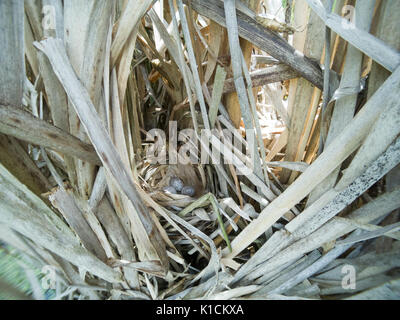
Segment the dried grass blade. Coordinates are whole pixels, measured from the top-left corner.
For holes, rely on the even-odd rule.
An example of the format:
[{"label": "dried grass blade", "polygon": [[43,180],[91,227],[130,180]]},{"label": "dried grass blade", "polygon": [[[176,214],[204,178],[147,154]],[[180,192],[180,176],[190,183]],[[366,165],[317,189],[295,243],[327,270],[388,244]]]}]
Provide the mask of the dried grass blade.
[{"label": "dried grass blade", "polygon": [[0,104],[0,132],[13,136],[19,139],[27,141],[33,144],[37,144],[57,151],[59,152],[68,154],[95,164],[100,164],[99,157],[96,155],[92,146],[85,143],[73,136],[54,126],[43,120],[36,118],[30,113],[25,111],[18,107]]},{"label": "dried grass blade", "polygon": [[211,105],[209,111],[209,119],[211,128],[214,128],[215,121],[217,116],[218,110],[219,105],[221,101],[224,82],[226,77],[226,72],[222,67],[218,66],[217,67],[216,72],[214,80],[212,95],[211,101]]},{"label": "dried grass blade", "polygon": [[302,199],[320,182],[325,178],[345,159],[360,146],[362,141],[368,133],[371,126],[379,115],[386,110],[378,110],[374,107],[376,103],[381,104],[384,99],[386,105],[391,105],[391,101],[397,104],[398,100],[393,93],[394,88],[400,87],[400,67],[382,86],[366,104],[353,120],[331,144],[325,150],[310,167],[275,200],[266,208],[261,212],[260,217],[255,220],[248,226],[236,237],[232,243],[233,252],[226,257],[232,258],[241,251],[267,229],[285,213]]},{"label": "dried grass blade", "polygon": [[66,55],[65,49],[59,40],[52,39],[47,39],[35,45],[47,55],[57,76],[64,87],[70,99],[73,103],[74,107],[86,130],[103,164],[132,203],[148,235],[152,234],[151,241],[161,261],[166,269],[168,265],[168,261],[165,250],[165,245],[147,210],[142,203],[133,181],[115,147],[109,135],[105,129],[93,105],[87,92],[79,81],[74,73]]},{"label": "dried grass blade", "polygon": [[125,8],[121,15],[121,17],[118,24],[118,28],[115,34],[111,49],[111,66],[114,66],[121,53],[123,48],[131,33],[134,28],[139,22],[140,20],[151,5],[154,0],[143,0],[139,1],[133,0],[129,0],[127,3]]},{"label": "dried grass blade", "polygon": [[49,199],[54,207],[60,211],[68,223],[78,236],[85,248],[97,256],[101,261],[106,261],[106,254],[94,232],[87,221],[84,217],[74,198],[65,188],[62,179],[49,159],[43,147],[42,146],[41,151],[43,156],[52,175],[59,185],[60,186],[49,195]]},{"label": "dried grass blade", "polygon": [[330,28],[344,39],[387,69],[393,72],[400,64],[400,53],[384,43],[384,42],[365,31],[356,27],[340,16],[326,12],[324,7],[319,0],[306,0],[309,5],[327,25]]},{"label": "dried grass blade", "polygon": [[191,36],[190,34],[185,12],[183,6],[182,0],[177,0],[179,13],[181,18],[181,23],[184,37],[189,57],[189,61],[194,80],[195,88],[196,95],[199,102],[202,116],[203,122],[205,129],[210,129],[209,120],[208,121],[207,111],[204,98],[202,91],[200,79],[198,71],[198,68],[193,48],[192,43]]},{"label": "dried grass blade", "polygon": [[0,53],[0,59],[3,67],[0,72],[1,85],[0,86],[0,104],[9,104],[17,106],[21,105],[24,87],[25,77],[24,48],[24,2],[20,0],[18,1],[2,1],[0,4],[0,27],[2,31],[0,34],[0,39],[3,48]]},{"label": "dried grass blade", "polygon": [[[23,185],[18,181],[0,164],[1,183],[0,190],[0,222],[5,224],[32,240],[39,245],[53,252],[74,264],[109,282],[121,282],[120,274],[109,267],[84,248],[83,248],[74,234],[62,220],[52,211],[47,206],[43,201],[33,194]],[[15,197],[19,194],[20,198]]]}]

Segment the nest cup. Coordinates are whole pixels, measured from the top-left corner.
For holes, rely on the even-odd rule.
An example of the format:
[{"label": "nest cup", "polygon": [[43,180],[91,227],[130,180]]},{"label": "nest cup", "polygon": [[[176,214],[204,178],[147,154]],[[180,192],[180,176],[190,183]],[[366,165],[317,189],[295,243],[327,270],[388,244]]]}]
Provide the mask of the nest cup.
[{"label": "nest cup", "polygon": [[177,194],[187,195],[192,197],[197,198],[204,194],[206,191],[202,183],[197,167],[192,165],[181,165],[177,166],[169,166],[166,172],[166,176],[164,178],[160,183],[160,187],[164,189],[164,188],[173,187],[177,192]]}]

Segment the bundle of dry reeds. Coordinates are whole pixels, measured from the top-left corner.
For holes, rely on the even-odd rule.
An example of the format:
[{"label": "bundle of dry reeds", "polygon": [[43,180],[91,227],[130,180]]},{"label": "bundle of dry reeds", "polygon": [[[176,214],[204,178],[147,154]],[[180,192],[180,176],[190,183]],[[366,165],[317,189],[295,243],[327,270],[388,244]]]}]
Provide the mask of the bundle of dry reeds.
[{"label": "bundle of dry reeds", "polygon": [[[383,0],[185,0],[121,0],[117,1],[43,0],[0,1],[0,60],[0,240],[21,252],[21,265],[33,265],[40,270],[51,270],[56,299],[400,299],[399,253],[400,161],[400,70],[399,1]],[[27,271],[35,298],[44,298],[38,280]]]}]

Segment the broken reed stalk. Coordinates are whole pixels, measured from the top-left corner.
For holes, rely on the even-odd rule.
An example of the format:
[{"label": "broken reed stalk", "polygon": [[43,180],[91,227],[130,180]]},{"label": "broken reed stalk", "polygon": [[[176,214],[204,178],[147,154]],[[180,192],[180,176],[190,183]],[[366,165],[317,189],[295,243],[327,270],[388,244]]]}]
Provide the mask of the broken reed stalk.
[{"label": "broken reed stalk", "polygon": [[0,132],[31,143],[44,146],[64,154],[70,155],[90,162],[94,164],[101,164],[100,160],[92,146],[83,142],[77,138],[43,120],[37,118],[27,111],[22,110],[20,106],[13,106],[1,104],[0,107]]},{"label": "broken reed stalk", "polygon": [[101,160],[107,171],[111,173],[114,179],[130,200],[134,206],[147,233],[152,235],[151,240],[159,256],[161,262],[166,269],[168,263],[164,243],[146,208],[142,204],[131,176],[127,171],[122,161],[100,119],[86,91],[77,78],[69,62],[62,44],[59,40],[53,39],[48,39],[36,44],[36,46],[47,55],[55,73],[63,86],[74,106],[76,111],[82,122]]},{"label": "broken reed stalk", "polygon": [[[323,88],[323,79],[321,70],[315,62],[302,55],[296,54],[296,50],[292,47],[282,38],[275,33],[264,27],[253,18],[238,10],[237,15],[239,36],[251,42],[257,47],[270,54],[271,56],[288,65],[316,86],[321,89]],[[219,0],[217,1],[191,0],[191,7],[199,13],[225,27],[226,23],[224,12],[224,2]]]},{"label": "broken reed stalk", "polygon": [[321,3],[320,0],[307,0],[307,2],[314,12],[316,12],[326,25],[340,36],[361,51],[388,70],[394,72],[400,64],[400,53],[395,50],[380,40],[364,30],[358,28],[340,16],[327,12],[325,8]]}]

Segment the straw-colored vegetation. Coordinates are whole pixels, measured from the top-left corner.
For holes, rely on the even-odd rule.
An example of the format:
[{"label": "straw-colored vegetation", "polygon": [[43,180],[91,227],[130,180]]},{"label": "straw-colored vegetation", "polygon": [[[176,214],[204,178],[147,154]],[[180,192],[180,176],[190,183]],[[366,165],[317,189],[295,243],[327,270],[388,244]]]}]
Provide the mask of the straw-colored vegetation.
[{"label": "straw-colored vegetation", "polygon": [[0,277],[0,298],[103,299],[400,299],[400,214],[400,98],[400,2],[396,0],[125,0],[114,1],[48,0],[0,1],[0,241]]}]

